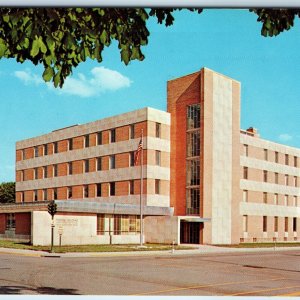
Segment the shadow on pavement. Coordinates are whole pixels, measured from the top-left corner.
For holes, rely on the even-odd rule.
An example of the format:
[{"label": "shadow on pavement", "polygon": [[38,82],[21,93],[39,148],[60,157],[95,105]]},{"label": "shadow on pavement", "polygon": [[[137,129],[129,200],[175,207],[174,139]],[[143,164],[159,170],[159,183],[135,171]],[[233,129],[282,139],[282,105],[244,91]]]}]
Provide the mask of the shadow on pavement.
[{"label": "shadow on pavement", "polygon": [[53,295],[80,295],[76,289],[52,288],[54,287],[39,287],[33,288],[25,286],[0,286],[0,294],[11,295],[32,294]]}]

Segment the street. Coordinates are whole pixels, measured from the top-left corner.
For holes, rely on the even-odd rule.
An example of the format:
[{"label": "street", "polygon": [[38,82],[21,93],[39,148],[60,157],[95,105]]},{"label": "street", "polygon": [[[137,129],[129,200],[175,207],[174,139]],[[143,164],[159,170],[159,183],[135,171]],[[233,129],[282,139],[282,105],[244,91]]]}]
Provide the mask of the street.
[{"label": "street", "polygon": [[244,296],[300,296],[300,251],[296,250],[289,251],[274,251],[259,253],[238,253],[191,255],[180,255],[176,256],[171,254],[166,256],[102,257],[69,258],[65,257],[34,257],[9,254],[0,254],[0,294],[71,295],[122,295],[181,296],[185,295],[196,296],[231,295]]}]

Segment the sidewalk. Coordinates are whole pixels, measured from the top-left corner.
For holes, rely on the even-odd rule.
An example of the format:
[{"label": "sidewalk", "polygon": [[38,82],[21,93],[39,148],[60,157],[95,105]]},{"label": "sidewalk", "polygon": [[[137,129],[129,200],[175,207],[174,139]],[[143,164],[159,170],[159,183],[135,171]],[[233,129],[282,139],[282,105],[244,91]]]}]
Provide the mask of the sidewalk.
[{"label": "sidewalk", "polygon": [[191,255],[196,255],[218,253],[218,254],[225,253],[238,253],[253,252],[251,253],[260,252],[272,252],[285,251],[300,250],[300,247],[293,247],[259,248],[234,248],[220,247],[204,245],[200,245],[195,249],[185,250],[181,250],[147,251],[143,251],[121,252],[80,252],[58,253],[50,253],[43,251],[28,250],[8,248],[0,248],[0,254],[7,254],[23,256],[40,257],[74,258],[76,257],[80,258],[87,257],[108,257],[141,256],[152,256],[156,255],[163,256]]}]

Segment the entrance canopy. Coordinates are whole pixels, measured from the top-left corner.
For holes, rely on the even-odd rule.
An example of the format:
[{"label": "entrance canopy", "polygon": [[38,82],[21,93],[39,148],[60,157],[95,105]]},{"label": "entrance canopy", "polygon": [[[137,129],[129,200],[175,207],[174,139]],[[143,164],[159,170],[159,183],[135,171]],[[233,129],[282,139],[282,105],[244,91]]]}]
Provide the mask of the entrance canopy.
[{"label": "entrance canopy", "polygon": [[209,222],[212,220],[208,218],[194,217],[180,217],[180,221],[189,222],[194,222],[198,223]]}]

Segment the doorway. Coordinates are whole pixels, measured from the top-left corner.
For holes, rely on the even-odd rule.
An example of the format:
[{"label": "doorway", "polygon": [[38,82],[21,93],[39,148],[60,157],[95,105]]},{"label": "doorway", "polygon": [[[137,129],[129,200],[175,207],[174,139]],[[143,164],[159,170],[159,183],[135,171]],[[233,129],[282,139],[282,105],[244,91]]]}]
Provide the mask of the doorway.
[{"label": "doorway", "polygon": [[188,222],[181,220],[180,223],[180,243],[183,244],[200,244],[200,223],[198,222]]}]

